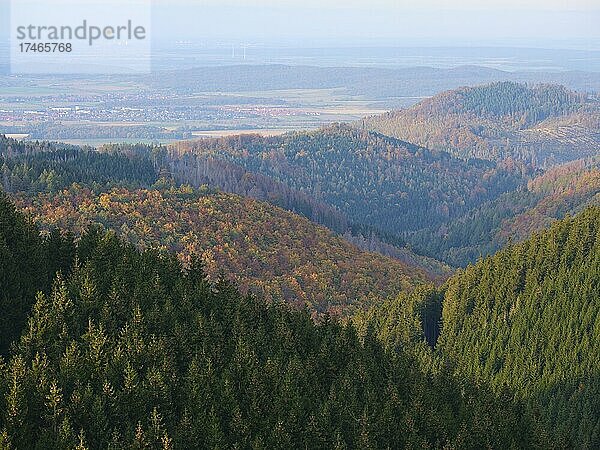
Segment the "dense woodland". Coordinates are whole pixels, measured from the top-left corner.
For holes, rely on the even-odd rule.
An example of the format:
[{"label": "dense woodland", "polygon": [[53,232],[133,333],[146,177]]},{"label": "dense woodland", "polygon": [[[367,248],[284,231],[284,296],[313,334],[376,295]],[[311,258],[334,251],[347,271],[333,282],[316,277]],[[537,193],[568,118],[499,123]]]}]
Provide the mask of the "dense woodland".
[{"label": "dense woodland", "polygon": [[[2,163],[2,184],[8,192],[51,193],[69,188],[73,182],[92,187],[96,191],[114,186],[163,188],[183,183],[202,188],[206,186],[267,202],[298,214],[326,227],[362,249],[379,253],[425,269],[440,278],[449,273],[436,259],[458,268],[498,250],[511,239],[520,240],[569,212],[574,213],[598,201],[597,159],[592,158],[562,165],[548,171],[537,178],[556,185],[541,190],[533,188],[536,179],[526,184],[531,169],[510,160],[499,163],[478,161],[464,162],[441,152],[430,153],[424,149],[378,135],[358,132],[342,125],[315,132],[293,134],[279,138],[263,138],[252,136],[207,140],[170,147],[115,145],[101,147],[100,152],[70,147],[48,150],[43,143],[9,158]],[[366,158],[363,151],[356,154],[363,144],[372,149]],[[420,214],[414,214],[413,204],[421,205]],[[381,169],[386,174],[372,178]],[[341,178],[349,183],[330,182]]]},{"label": "dense woodland", "polygon": [[[0,448],[584,448],[600,448],[600,183],[596,100],[558,87],[502,83],[444,93],[404,112],[389,115],[391,127],[399,124],[421,144],[426,137],[434,150],[345,125],[269,138],[249,136],[204,140],[170,146],[111,145],[96,149],[44,142],[21,142],[0,137],[0,427]],[[450,275],[450,268],[437,260],[462,268]]]},{"label": "dense woodland", "polygon": [[525,243],[509,247],[460,273],[449,281],[445,291],[442,320],[443,330],[438,344],[440,351],[457,363],[459,371],[475,379],[484,379],[496,387],[508,386],[517,391],[519,397],[541,403],[547,423],[558,437],[570,438],[580,448],[598,448],[600,444],[600,394],[599,390],[600,346],[600,208],[596,207],[556,223],[547,231],[534,235]]},{"label": "dense woodland", "polygon": [[376,131],[434,149],[443,150],[463,158],[474,157],[498,161],[511,158],[539,167],[547,168],[556,164],[596,154],[600,146],[600,103],[594,98],[568,90],[562,86],[552,85],[529,86],[512,82],[498,82],[487,85],[463,88],[439,94],[405,110],[391,112],[381,116],[370,117],[360,122],[359,127]]},{"label": "dense woodland", "polygon": [[42,192],[55,192],[76,182],[100,188],[117,185],[138,186],[150,185],[157,181],[159,175],[149,156],[143,154],[150,152],[152,148],[144,145],[134,145],[107,147],[105,151],[97,151],[93,148],[41,141],[21,141],[0,136],[0,165],[2,188],[8,193],[23,192],[31,193]]},{"label": "dense woodland", "polygon": [[553,224],[549,230],[537,233],[523,243],[510,246],[454,275],[440,288],[423,286],[356,315],[356,322],[363,330],[370,325],[389,349],[406,349],[432,370],[450,362],[456,374],[478,382],[489,383],[496,392],[501,392],[508,387],[536,413],[536,427],[549,435],[556,448],[598,448],[600,444],[600,398],[599,394],[600,336],[600,207],[592,207],[573,217],[568,217]]},{"label": "dense woodland", "polygon": [[[532,416],[506,392],[500,396],[445,372],[434,375],[421,372],[410,354],[386,351],[370,332],[359,335],[353,326],[325,320],[316,325],[307,313],[242,295],[226,281],[209,284],[198,262],[184,270],[174,256],[140,251],[111,235],[89,230],[74,247],[67,237],[56,254],[4,197],[0,199],[0,247],[5,263],[1,268],[3,308],[19,298],[18,319],[2,326],[11,333],[2,340],[3,349],[18,335],[0,368],[0,442],[4,448],[357,448],[443,447],[448,448],[522,448],[541,444],[534,435]],[[64,261],[53,281],[40,280],[34,269],[56,260]],[[16,267],[32,267],[29,271],[10,270]],[[36,295],[32,282],[42,290]]]},{"label": "dense woodland", "polygon": [[301,191],[342,211],[351,221],[375,227],[389,233],[418,229],[425,223],[433,225],[459,215],[505,192],[516,188],[523,180],[523,168],[511,163],[500,164],[479,160],[463,161],[444,152],[434,151],[373,133],[356,130],[346,125],[335,125],[315,132],[292,133],[281,137],[264,138],[257,136],[242,136],[176,144],[171,149],[171,164],[173,172],[182,175],[187,182],[194,184],[203,181],[204,160],[208,158],[224,159],[242,166],[249,171],[267,176],[296,190]]},{"label": "dense woodland", "polygon": [[385,232],[376,227],[350,221],[340,210],[301,191],[293,189],[268,177],[250,172],[237,165],[221,160],[209,159],[196,162],[202,169],[190,178],[187,169],[174,171],[167,149],[161,146],[119,144],[103,145],[98,150],[45,142],[21,142],[0,136],[0,165],[2,186],[6,192],[26,194],[46,193],[51,194],[70,188],[73,183],[86,186],[97,192],[115,187],[167,189],[180,183],[192,185],[200,189],[217,189],[267,202],[305,217],[314,222],[324,226],[365,251],[374,251],[412,265],[424,268],[436,276],[443,277],[448,273],[448,268],[433,259],[420,256],[407,249],[405,241],[397,235]]},{"label": "dense woodland", "polygon": [[494,253],[511,241],[516,242],[528,238],[533,232],[541,230],[551,225],[553,221],[560,219],[566,215],[578,213],[590,205],[600,205],[600,158],[595,158],[576,161],[555,167],[529,181],[527,186],[502,195],[496,199],[486,203],[459,218],[449,221],[441,226],[425,228],[416,232],[406,234],[405,239],[420,253],[431,255],[456,267],[462,267],[475,262],[480,258]]},{"label": "dense woodland", "polygon": [[214,281],[224,272],[245,292],[250,291],[259,293],[268,300],[282,300],[307,307],[312,311],[337,315],[348,312],[354,305],[373,302],[434,278],[427,271],[378,254],[361,251],[326,229],[298,216],[265,203],[229,194],[200,191],[187,187],[146,190],[117,188],[98,193],[74,184],[69,189],[52,194],[43,194],[33,197],[19,196],[19,203],[35,222],[45,229],[62,228],[80,237],[91,225],[114,231],[122,238],[142,249],[154,248],[175,253],[185,265],[189,265],[193,256],[200,256],[204,262],[206,274]]},{"label": "dense woodland", "polygon": [[[92,225],[112,232],[143,250],[151,248],[173,252],[185,266],[195,254],[203,259],[207,275],[214,280],[223,272],[245,292],[259,293],[267,300],[283,300],[298,305],[306,305],[313,313],[348,314],[355,304],[371,303],[426,281],[441,280],[449,274],[449,269],[438,262],[382,242],[374,235],[350,234],[350,225],[342,229],[346,237],[340,236],[303,218],[266,203],[235,195],[217,192],[204,185],[197,189],[176,185],[172,176],[160,168],[159,160],[164,149],[144,146],[109,146],[98,152],[87,149],[45,147],[40,144],[22,145],[15,141],[6,141],[15,147],[3,152],[14,156],[5,158],[2,167],[4,188],[44,231],[58,227],[80,236]],[[380,249],[393,257],[375,253]],[[354,241],[367,252],[346,241]],[[295,205],[304,204],[300,195]]]},{"label": "dense woodland", "polygon": [[[367,438],[375,446],[432,446],[514,448],[557,446],[596,447],[599,430],[595,370],[598,365],[597,335],[600,276],[600,208],[588,209],[575,218],[567,218],[546,231],[456,274],[441,288],[423,286],[357,315],[358,331],[323,318],[315,327],[308,313],[294,312],[280,304],[242,295],[225,281],[210,281],[194,259],[185,270],[175,257],[149,250],[144,254],[95,228],[87,231],[75,245],[72,235],[55,232],[41,234],[3,198],[2,203],[2,257],[3,308],[14,313],[3,322],[2,347],[7,355],[2,390],[5,394],[4,441],[31,448],[33,435],[41,448],[83,445],[145,446],[196,445],[298,446],[321,439],[322,446],[364,446]],[[325,363],[319,332],[337,333],[335,359]],[[325,384],[319,363],[345,375],[330,375],[329,384],[306,391],[308,380]],[[402,405],[380,383],[390,383],[390,376],[404,387]],[[200,365],[190,348],[212,349]],[[291,403],[304,406],[290,414],[290,392],[302,396]],[[351,417],[362,417],[358,424],[369,423],[370,427],[343,425]],[[211,300],[193,302],[189,295],[197,290]],[[185,279],[195,276],[201,287],[194,288]],[[296,391],[290,391],[284,380],[294,380]],[[285,331],[275,321],[282,320],[293,329]],[[301,348],[299,330],[309,333]],[[266,356],[271,350],[286,362]],[[307,412],[311,407],[322,408],[319,414]],[[305,325],[294,329],[295,318]],[[295,345],[284,344],[294,335]],[[297,356],[289,350],[303,348]]]}]

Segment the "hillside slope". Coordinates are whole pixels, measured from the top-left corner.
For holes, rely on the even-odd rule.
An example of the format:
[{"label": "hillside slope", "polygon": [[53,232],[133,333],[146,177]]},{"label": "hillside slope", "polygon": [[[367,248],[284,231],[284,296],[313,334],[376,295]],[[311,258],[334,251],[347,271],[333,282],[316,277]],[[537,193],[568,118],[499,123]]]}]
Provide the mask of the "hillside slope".
[{"label": "hillside slope", "polygon": [[576,216],[557,221],[548,230],[536,233],[523,243],[512,245],[452,276],[442,288],[423,286],[357,314],[353,319],[361,329],[373,329],[388,348],[398,351],[409,351],[434,373],[447,367],[453,368],[456,376],[489,385],[498,393],[509,391],[534,411],[536,428],[551,441],[542,448],[571,448],[594,449],[600,445],[600,207],[590,207]]},{"label": "hillside slope", "polygon": [[[425,376],[408,355],[387,353],[370,333],[359,337],[354,327],[328,320],[316,325],[306,312],[244,296],[228,283],[209,284],[197,263],[184,270],[174,256],[139,251],[110,235],[91,231],[83,234],[48,292],[23,291],[20,336],[3,356],[0,368],[0,446],[7,449],[138,448],[525,448],[537,443],[527,413],[508,396],[494,397],[488,390],[456,380],[451,375]],[[0,228],[0,248],[17,267],[39,268],[35,253],[21,251],[24,242],[33,247],[41,242],[35,231],[23,240],[13,239]],[[0,296],[4,296],[7,279],[18,286],[33,282],[30,271],[14,271],[0,259]],[[2,197],[0,201],[0,223],[25,223],[24,218]],[[17,324],[1,321],[0,336]],[[49,259],[62,259],[63,252],[50,250]]]},{"label": "hillside slope", "polygon": [[463,161],[444,152],[435,151],[374,133],[357,130],[345,125],[334,125],[317,131],[292,133],[280,137],[264,138],[257,136],[243,136],[178,143],[170,147],[170,166],[173,173],[193,184],[198,184],[208,160],[217,159],[233,162],[251,172],[267,176],[297,191],[304,192],[342,212],[352,222],[374,227],[392,234],[441,223],[518,186],[523,181],[521,169],[514,165],[505,165],[479,160]]},{"label": "hillside slope", "polygon": [[511,246],[452,277],[447,284],[443,302],[442,331],[436,348],[456,364],[458,371],[472,378],[485,380],[497,388],[508,386],[516,390],[520,397],[540,404],[547,424],[557,437],[570,439],[578,448],[599,448],[600,439],[600,207],[592,207],[573,218],[567,218],[554,224],[548,231],[536,234],[524,243]]},{"label": "hillside slope", "polygon": [[436,227],[427,228],[404,236],[419,253],[431,255],[456,267],[465,266],[476,261],[480,257],[492,254],[511,241],[516,242],[527,239],[533,232],[542,230],[567,214],[576,214],[591,205],[600,205],[600,157],[575,161],[558,166],[529,181],[527,186],[505,194],[494,200],[484,204],[463,216]]},{"label": "hillside slope", "polygon": [[116,188],[100,193],[73,185],[71,189],[52,194],[41,194],[36,197],[23,197],[19,204],[40,226],[62,228],[80,235],[92,225],[97,224],[108,230],[114,230],[119,236],[143,249],[152,247],[177,253],[183,262],[188,263],[193,255],[202,257],[207,274],[215,281],[223,271],[245,291],[252,290],[271,300],[284,300],[307,306],[313,311],[339,313],[360,304],[389,296],[432,278],[426,272],[378,254],[364,252],[324,228],[296,215],[263,202],[224,193],[199,192],[186,187],[167,190],[131,190]]},{"label": "hillside slope", "polygon": [[201,189],[219,190],[263,201],[298,214],[326,227],[352,244],[366,251],[376,252],[429,272],[440,278],[446,277],[450,272],[450,268],[436,260],[413,253],[402,240],[375,227],[352,222],[338,209],[302,191],[290,187],[269,177],[251,172],[238,165],[227,161],[214,159],[195,159],[193,167],[189,167],[186,161],[172,161],[164,147],[158,146],[118,144],[104,145],[98,149],[84,148],[57,143],[37,142],[20,142],[0,136],[0,184],[8,193],[32,195],[39,193],[54,194],[75,184],[86,186],[97,192],[105,191],[115,187],[167,189],[175,185],[190,184]]},{"label": "hillside slope", "polygon": [[445,150],[464,158],[476,157],[491,160],[501,160],[509,157],[544,167],[597,154],[600,150],[600,102],[596,99],[571,91],[559,85],[547,85],[529,86],[511,82],[499,82],[483,86],[467,87],[441,93],[407,109],[365,119],[359,126],[435,149]]}]

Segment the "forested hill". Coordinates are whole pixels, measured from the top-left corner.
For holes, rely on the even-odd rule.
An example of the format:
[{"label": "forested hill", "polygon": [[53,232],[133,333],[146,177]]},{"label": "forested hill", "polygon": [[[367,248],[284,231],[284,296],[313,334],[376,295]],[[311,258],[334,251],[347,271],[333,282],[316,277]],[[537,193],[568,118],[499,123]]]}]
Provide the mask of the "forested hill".
[{"label": "forested hill", "polygon": [[130,146],[114,151],[99,152],[94,149],[46,142],[20,142],[0,135],[0,186],[8,193],[24,192],[28,193],[47,192],[55,192],[68,187],[73,183],[85,184],[99,189],[114,186],[149,186],[155,183],[160,175],[150,159],[152,147],[142,146]]},{"label": "forested hill", "polygon": [[205,264],[205,271],[213,281],[224,273],[228,279],[235,281],[244,292],[252,291],[271,301],[284,300],[320,313],[344,314],[432,279],[431,275],[424,270],[378,254],[362,251],[326,229],[294,214],[265,203],[235,195],[194,189],[187,187],[160,189],[136,189],[114,188],[98,192],[75,185],[53,194],[44,193],[34,196],[18,195],[20,206],[44,229],[57,227],[70,231],[79,236],[92,225],[115,231],[119,236],[143,249],[153,248],[176,253],[182,262],[189,263],[194,255],[201,257]]},{"label": "forested hill", "polygon": [[600,149],[600,102],[595,98],[568,90],[559,85],[545,85],[529,86],[511,82],[498,82],[489,85],[463,88],[439,94],[408,109],[365,119],[359,126],[435,149],[447,150],[460,157],[477,157],[492,160],[499,160],[509,157],[522,160],[538,166],[548,167],[554,164],[597,154]]},{"label": "forested hill", "polygon": [[97,192],[109,190],[114,187],[167,189],[180,184],[192,185],[200,189],[220,190],[263,201],[308,218],[313,222],[326,227],[352,244],[366,251],[375,252],[399,260],[408,265],[422,268],[436,276],[443,277],[448,274],[448,267],[433,259],[414,254],[399,237],[383,232],[377,227],[353,222],[339,209],[322,201],[307,193],[290,187],[267,176],[250,172],[241,166],[227,161],[208,158],[194,161],[173,161],[168,155],[166,148],[161,146],[119,144],[103,145],[99,149],[83,148],[56,143],[26,141],[22,142],[0,136],[0,184],[8,193],[33,195],[40,193],[53,194],[69,188],[74,184],[87,187]]},{"label": "forested hill", "polygon": [[[371,251],[363,251],[346,241],[360,238],[356,236],[343,237],[296,214],[285,211],[268,203],[217,191],[204,185],[197,189],[175,183],[173,176],[160,165],[160,154],[164,149],[145,146],[110,146],[98,151],[8,140],[7,147],[0,147],[1,184],[41,228],[48,230],[58,226],[79,236],[90,226],[97,225],[144,249],[152,247],[177,254],[185,265],[194,254],[204,259],[207,275],[214,281],[225,271],[227,278],[237,283],[244,292],[253,291],[272,301],[285,301],[309,308],[312,313],[348,314],[353,308],[371,303],[424,282],[445,279],[450,273],[449,267],[390,245],[385,249],[398,258],[392,258],[374,252],[384,244],[376,239],[364,239],[356,244]],[[310,197],[299,195],[294,197],[297,206]]]},{"label": "forested hill", "polygon": [[0,365],[0,447],[9,449],[198,448],[526,448],[541,445],[526,409],[507,394],[499,396],[448,374],[424,375],[408,354],[386,352],[370,333],[360,337],[352,326],[328,321],[316,325],[307,313],[241,295],[229,283],[208,284],[198,263],[184,270],[174,256],[142,252],[110,235],[92,231],[85,233],[75,246],[70,238],[42,239],[5,198],[0,195],[0,300],[3,312],[12,311],[12,318],[0,321],[3,359]]},{"label": "forested hill", "polygon": [[472,378],[485,380],[497,388],[508,386],[516,390],[520,397],[541,406],[548,428],[553,430],[558,442],[570,439],[575,448],[598,448],[600,444],[600,207],[593,207],[572,218],[567,218],[555,224],[547,231],[536,234],[523,244],[511,246],[456,275],[448,282],[444,297],[441,334],[437,348],[458,365],[458,370]]},{"label": "forested hill", "polygon": [[447,97],[443,97],[444,101],[434,106],[440,109],[436,112],[443,114],[454,113],[470,114],[484,117],[506,119],[521,127],[527,127],[551,117],[564,115],[579,110],[587,101],[587,96],[568,90],[562,86],[554,85],[540,85],[531,87],[521,84],[510,82],[500,82],[492,84],[457,90]]},{"label": "forested hill", "polygon": [[406,235],[406,239],[419,253],[432,255],[456,267],[462,267],[475,262],[480,258],[494,253],[511,241],[516,242],[527,239],[532,233],[550,226],[554,220],[563,218],[567,214],[576,214],[591,205],[600,205],[600,156],[571,162],[555,167],[529,181],[526,186],[502,195],[496,199],[486,203],[458,218],[441,225],[427,228]]},{"label": "forested hill", "polygon": [[389,233],[395,233],[422,228],[424,224],[434,225],[461,214],[520,185],[523,181],[522,169],[511,162],[500,164],[479,160],[463,161],[444,152],[431,150],[378,134],[354,129],[346,125],[334,125],[317,131],[292,133],[280,137],[238,136],[230,138],[212,139],[174,144],[170,150],[170,162],[172,172],[195,184],[202,180],[207,160],[222,159],[243,167],[250,172],[267,176],[297,191],[304,192],[344,213],[351,221],[375,227]]},{"label": "forested hill", "polygon": [[[453,367],[457,375],[477,382],[489,383],[498,394],[508,388],[536,414],[536,428],[549,436],[552,445],[544,448],[573,448],[592,449],[600,447],[600,207],[590,207],[576,216],[557,221],[548,230],[536,233],[525,242],[508,246],[495,255],[459,271],[440,289],[424,287],[398,297],[357,316],[356,321],[365,329],[373,328],[390,349],[412,349],[428,365]],[[434,351],[426,351],[425,343],[432,347]]]}]

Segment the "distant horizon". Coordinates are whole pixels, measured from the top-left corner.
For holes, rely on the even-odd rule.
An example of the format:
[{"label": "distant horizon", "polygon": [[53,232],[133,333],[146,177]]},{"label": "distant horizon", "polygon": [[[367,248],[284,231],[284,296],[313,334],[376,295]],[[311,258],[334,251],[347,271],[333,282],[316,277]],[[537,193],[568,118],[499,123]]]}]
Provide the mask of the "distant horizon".
[{"label": "distant horizon", "polygon": [[224,43],[212,46],[194,42],[169,42],[153,44],[153,59],[156,67],[171,63],[175,67],[197,67],[224,66],[243,64],[248,65],[263,65],[278,64],[292,66],[339,67],[366,67],[396,69],[414,67],[427,67],[448,69],[469,66],[487,68],[509,72],[532,71],[558,72],[571,71],[600,72],[600,51],[594,51],[575,49],[555,49],[501,46],[367,46],[309,47],[253,45],[234,43]]},{"label": "distant horizon", "polygon": [[[473,67],[510,72],[545,72],[549,73],[578,71],[592,73],[600,73],[600,51],[596,50],[542,48],[509,46],[464,46],[452,45],[390,46],[392,45],[310,47],[232,43],[214,43],[210,45],[198,42],[166,40],[152,43],[152,70],[157,71],[173,69],[207,68],[218,66],[258,66],[273,65],[319,67],[401,69],[416,68],[452,69],[466,67]],[[8,68],[9,64],[8,46],[0,43],[0,67]]]}]

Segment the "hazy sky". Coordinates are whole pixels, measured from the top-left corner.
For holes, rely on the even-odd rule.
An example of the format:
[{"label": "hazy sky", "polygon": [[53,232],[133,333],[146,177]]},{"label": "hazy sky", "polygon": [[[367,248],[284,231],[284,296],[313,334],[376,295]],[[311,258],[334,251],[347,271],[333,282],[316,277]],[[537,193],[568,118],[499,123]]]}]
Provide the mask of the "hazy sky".
[{"label": "hazy sky", "polygon": [[[153,0],[153,38],[189,40],[210,43],[247,43],[269,45],[277,44],[310,46],[379,44],[398,46],[425,45],[514,45],[540,47],[554,47],[574,46],[600,50],[600,0],[459,0],[453,1],[427,0],[185,0]],[[0,30],[5,32],[8,25],[8,0],[0,0]],[[50,7],[53,0],[40,0],[40,8]],[[76,0],[80,4],[88,0]]]},{"label": "hazy sky", "polygon": [[374,42],[395,45],[426,43],[436,45],[459,43],[478,45],[489,43],[502,44],[519,43],[523,45],[546,46],[553,41],[577,40],[581,45],[595,46],[600,37],[600,0],[466,0],[452,1],[430,0],[409,1],[401,0],[243,0],[203,1],[179,0],[173,1],[157,0],[155,6],[155,35],[165,37],[169,35],[192,39],[199,38],[209,40],[255,40],[261,42],[299,42],[307,45],[331,42],[354,44]]},{"label": "hazy sky", "polygon": [[421,9],[431,10],[436,9],[467,9],[500,10],[504,9],[539,10],[558,10],[562,11],[575,10],[589,10],[599,6],[597,1],[591,0],[491,0],[460,0],[456,1],[440,0],[372,0],[368,1],[362,0],[155,0],[155,3],[190,5],[190,4],[220,6],[228,5],[245,6],[282,6],[294,8],[305,6],[326,6],[338,8],[373,7],[388,9],[416,10]]}]

